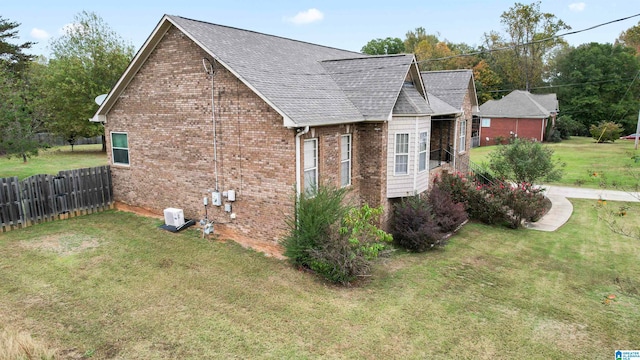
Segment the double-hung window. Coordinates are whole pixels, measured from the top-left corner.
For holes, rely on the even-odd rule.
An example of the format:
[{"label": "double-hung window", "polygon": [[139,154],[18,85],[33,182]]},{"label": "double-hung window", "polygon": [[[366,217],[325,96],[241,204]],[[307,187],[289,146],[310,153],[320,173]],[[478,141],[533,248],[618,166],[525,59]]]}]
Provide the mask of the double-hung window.
[{"label": "double-hung window", "polygon": [[128,137],[128,133],[116,132],[111,132],[112,158],[113,164],[124,165],[129,165],[129,156]]},{"label": "double-hung window", "polygon": [[408,174],[409,148],[409,133],[400,133],[395,135],[395,175],[403,175]]},{"label": "double-hung window", "polygon": [[351,184],[351,134],[341,135],[341,186],[345,187]]},{"label": "double-hung window", "polygon": [[306,195],[312,196],[316,193],[318,184],[318,144],[317,139],[310,139],[304,141],[304,190]]},{"label": "double-hung window", "polygon": [[427,169],[427,149],[428,133],[426,132],[420,132],[419,137],[419,171],[423,171]]},{"label": "double-hung window", "polygon": [[459,132],[460,136],[459,137],[459,152],[464,152],[466,149],[466,120],[462,120],[460,123],[460,127]]}]

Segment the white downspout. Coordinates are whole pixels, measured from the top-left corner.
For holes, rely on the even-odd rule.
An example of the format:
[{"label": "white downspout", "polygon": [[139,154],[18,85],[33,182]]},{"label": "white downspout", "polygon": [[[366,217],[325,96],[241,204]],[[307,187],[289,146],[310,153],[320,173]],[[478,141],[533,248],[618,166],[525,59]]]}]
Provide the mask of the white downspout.
[{"label": "white downspout", "polygon": [[305,126],[302,130],[298,129],[298,132],[295,137],[296,155],[296,196],[299,197],[301,193],[300,173],[302,165],[301,164],[301,153],[300,148],[301,140],[300,140],[302,136],[309,132],[309,126]]},{"label": "white downspout", "polygon": [[415,138],[414,143],[414,154],[413,163],[414,167],[413,172],[413,194],[416,195],[417,193],[417,180],[419,167],[419,153],[420,149],[419,147],[420,143],[419,128],[419,119],[416,115],[415,120],[415,125],[414,134]]}]

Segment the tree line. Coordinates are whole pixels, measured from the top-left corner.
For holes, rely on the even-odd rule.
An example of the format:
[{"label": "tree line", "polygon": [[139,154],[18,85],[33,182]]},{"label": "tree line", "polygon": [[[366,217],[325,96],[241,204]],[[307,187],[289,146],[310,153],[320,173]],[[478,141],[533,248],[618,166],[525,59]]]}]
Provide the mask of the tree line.
[{"label": "tree line", "polygon": [[96,96],[107,93],[115,84],[128,65],[134,54],[133,46],[125,43],[96,13],[82,12],[75,16],[73,25],[65,28],[64,34],[50,42],[51,58],[35,57],[25,53],[34,43],[28,42],[16,45],[10,41],[18,38],[17,28],[20,24],[0,17],[0,100],[0,155],[21,157],[25,161],[47,145],[36,141],[35,133],[48,132],[61,136],[72,146],[78,138],[102,135],[104,148],[104,130],[101,124],[88,121],[99,107],[94,100]]},{"label": "tree line", "polygon": [[[500,98],[516,88],[537,93],[557,93],[561,114],[570,124],[572,135],[587,135],[589,128],[602,122],[617,122],[628,132],[634,132],[640,107],[640,23],[623,32],[613,44],[588,43],[573,48],[559,35],[572,28],[553,14],[540,11],[541,1],[529,4],[517,3],[501,14],[502,31],[485,32],[481,46],[473,47],[464,43],[453,43],[441,38],[439,34],[428,34],[422,26],[407,32],[405,39],[391,38],[370,40],[362,49],[363,53],[374,55],[402,53],[414,53],[422,71],[462,69],[473,69],[480,104]],[[34,43],[13,44],[18,37],[17,27],[21,24],[0,17],[0,155],[21,157],[25,161],[45,145],[36,140],[35,133],[48,132],[61,136],[72,145],[81,137],[105,136],[102,124],[88,122],[99,106],[93,101],[96,96],[108,93],[125,70],[134,54],[133,45],[125,43],[96,13],[82,12],[74,17],[73,26],[66,27],[64,34],[50,42],[51,58],[35,57],[25,53]]]},{"label": "tree line", "polygon": [[635,132],[640,102],[640,23],[623,32],[613,44],[593,42],[571,47],[561,35],[572,28],[553,14],[541,11],[541,1],[528,4],[516,3],[500,15],[501,31],[484,32],[482,44],[476,48],[464,43],[453,43],[440,38],[440,34],[428,34],[422,26],[407,32],[404,39],[390,37],[371,40],[360,50],[364,53],[374,55],[402,53],[414,53],[422,71],[472,69],[480,104],[492,99],[498,99],[514,90],[525,90],[535,93],[556,93],[560,103],[560,113],[571,125],[572,135],[587,135],[590,127],[605,122],[616,122],[627,132]]}]

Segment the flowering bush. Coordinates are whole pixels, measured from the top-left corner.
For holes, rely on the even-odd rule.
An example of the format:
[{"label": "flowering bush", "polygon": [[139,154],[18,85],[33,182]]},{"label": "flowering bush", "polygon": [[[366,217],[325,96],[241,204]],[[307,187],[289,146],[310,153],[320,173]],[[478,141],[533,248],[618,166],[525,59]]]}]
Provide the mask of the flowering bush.
[{"label": "flowering bush", "polygon": [[459,174],[452,174],[444,173],[440,178],[439,187],[449,192],[454,201],[463,203],[470,218],[488,224],[506,224],[514,229],[522,226],[523,221],[537,221],[550,208],[550,201],[543,196],[542,189],[533,187],[530,183],[525,182],[514,186],[500,182],[486,183],[478,181],[472,181]]},{"label": "flowering bush", "polygon": [[546,207],[547,201],[542,192],[542,189],[533,187],[532,184],[525,183],[515,186],[501,184],[490,185],[485,187],[485,191],[489,194],[497,198],[506,210],[505,219],[511,228],[517,228],[521,227],[524,221],[537,221],[547,211]]}]

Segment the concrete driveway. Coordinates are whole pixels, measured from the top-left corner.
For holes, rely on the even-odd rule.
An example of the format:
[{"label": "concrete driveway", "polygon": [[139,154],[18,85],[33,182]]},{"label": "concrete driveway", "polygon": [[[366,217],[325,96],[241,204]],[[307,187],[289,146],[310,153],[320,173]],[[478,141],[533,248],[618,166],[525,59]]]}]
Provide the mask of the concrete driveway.
[{"label": "concrete driveway", "polygon": [[640,202],[640,193],[636,192],[629,192],[613,190],[598,189],[578,188],[550,185],[541,185],[545,190],[545,194],[552,203],[552,208],[541,219],[534,223],[528,223],[526,228],[543,231],[554,231],[567,222],[572,214],[573,208],[568,198],[592,199],[597,200],[599,199],[612,201],[631,202]]}]

